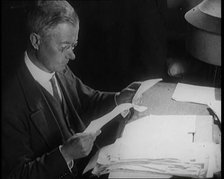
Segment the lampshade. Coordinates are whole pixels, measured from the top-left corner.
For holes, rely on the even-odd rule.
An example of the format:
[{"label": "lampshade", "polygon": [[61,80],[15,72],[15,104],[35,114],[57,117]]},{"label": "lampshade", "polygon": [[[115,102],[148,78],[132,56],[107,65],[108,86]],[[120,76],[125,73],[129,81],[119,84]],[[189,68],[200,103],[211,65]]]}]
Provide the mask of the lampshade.
[{"label": "lampshade", "polygon": [[192,9],[185,14],[185,18],[187,22],[191,24],[188,35],[186,39],[186,48],[192,56],[207,63],[212,64],[217,66],[221,66],[221,0],[205,0]]}]

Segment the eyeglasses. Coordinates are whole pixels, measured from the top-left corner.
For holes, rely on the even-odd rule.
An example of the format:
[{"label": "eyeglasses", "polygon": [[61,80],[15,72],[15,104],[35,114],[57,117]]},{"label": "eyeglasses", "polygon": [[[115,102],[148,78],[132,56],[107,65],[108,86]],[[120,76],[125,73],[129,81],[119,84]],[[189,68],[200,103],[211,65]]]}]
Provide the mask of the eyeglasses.
[{"label": "eyeglasses", "polygon": [[60,49],[61,52],[63,53],[70,50],[71,48],[72,52],[78,44],[77,41],[76,43],[68,44],[63,45]]}]

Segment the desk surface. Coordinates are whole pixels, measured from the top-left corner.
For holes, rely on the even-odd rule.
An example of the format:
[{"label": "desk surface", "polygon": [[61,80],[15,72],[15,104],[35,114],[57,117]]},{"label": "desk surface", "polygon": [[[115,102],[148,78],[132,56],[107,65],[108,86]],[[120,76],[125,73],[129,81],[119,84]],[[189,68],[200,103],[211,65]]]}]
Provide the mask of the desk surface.
[{"label": "desk surface", "polygon": [[[171,98],[173,94],[177,84],[175,83],[171,83],[159,82],[143,94],[143,100],[142,105],[144,105],[148,107],[148,109],[145,115],[151,115],[149,114],[158,115],[209,115],[208,106],[206,105],[193,103],[181,102],[176,101]],[[218,126],[214,124],[213,127],[213,141],[216,143],[221,143],[221,134],[220,130]],[[200,136],[197,137],[200,138],[199,142],[205,140],[206,142],[206,137],[203,137],[204,134],[206,134],[206,130],[203,129],[203,121],[201,120],[195,125],[199,124],[198,128],[200,128],[201,129]],[[129,123],[130,122],[139,118],[139,115],[136,111],[131,119],[130,119]],[[122,177],[122,172],[121,175]]]},{"label": "desk surface", "polygon": [[207,105],[192,103],[181,102],[173,100],[172,97],[173,94],[177,84],[173,83],[169,83],[161,82],[155,85],[147,91],[145,92],[144,97],[143,104],[144,104],[149,107],[150,114],[161,115],[208,115],[209,113],[207,109]]},{"label": "desk surface", "polygon": [[[194,103],[185,102],[181,102],[173,100],[172,97],[173,94],[177,84],[175,83],[171,83],[159,82],[152,87],[143,94],[143,100],[142,105],[144,105],[148,107],[146,114],[147,115],[153,114],[154,115],[210,115],[207,105]],[[218,125],[213,124],[213,141],[216,143],[221,143],[221,133]],[[206,141],[206,138],[202,135],[206,133],[206,129],[200,126],[204,126],[202,119],[197,119],[200,120],[197,124],[200,129],[200,136],[197,137],[201,140],[198,141]],[[136,112],[130,120],[130,121],[135,120],[139,117]]]}]

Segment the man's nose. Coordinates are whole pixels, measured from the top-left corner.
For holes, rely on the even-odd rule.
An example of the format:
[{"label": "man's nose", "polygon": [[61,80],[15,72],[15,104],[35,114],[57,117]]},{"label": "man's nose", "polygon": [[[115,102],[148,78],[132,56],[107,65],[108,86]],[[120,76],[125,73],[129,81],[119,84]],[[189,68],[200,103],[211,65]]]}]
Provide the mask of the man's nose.
[{"label": "man's nose", "polygon": [[67,55],[68,59],[71,60],[75,60],[75,56],[76,58],[74,51],[72,50],[71,49]]}]

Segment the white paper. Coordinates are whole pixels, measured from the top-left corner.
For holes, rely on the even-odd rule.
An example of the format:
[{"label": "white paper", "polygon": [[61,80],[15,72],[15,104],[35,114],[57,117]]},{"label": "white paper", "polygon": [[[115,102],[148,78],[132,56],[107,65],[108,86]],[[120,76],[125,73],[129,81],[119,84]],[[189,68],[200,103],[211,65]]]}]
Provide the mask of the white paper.
[{"label": "white paper", "polygon": [[[143,93],[147,91],[150,88],[163,79],[160,78],[158,79],[152,79],[141,82],[141,84],[134,96],[132,100],[132,104],[137,105],[138,105],[135,109],[140,112],[143,111],[147,110],[145,109],[146,110],[138,109],[140,110],[136,109],[140,107],[138,106],[143,106],[141,105],[142,101],[142,97]],[[124,119],[127,116],[130,111],[128,110],[126,110],[121,113],[121,114],[123,117]]]},{"label": "white paper", "polygon": [[[213,173],[220,170],[221,163],[216,164],[212,161],[209,169],[209,162],[210,156],[214,156],[214,152],[210,150],[211,146],[216,144],[208,143],[192,143],[188,145],[178,145],[172,146],[172,151],[170,147],[163,148],[158,151],[160,153],[162,149],[166,152],[166,156],[162,155],[156,158],[149,153],[153,150],[148,151],[149,155],[142,157],[144,158],[133,159],[133,157],[124,159],[119,156],[113,156],[114,152],[108,148],[117,149],[114,145],[118,145],[118,143],[114,144],[104,148],[100,152],[99,158],[97,162],[101,163],[103,160],[103,163],[94,168],[94,174],[100,174],[100,172],[107,173],[111,171],[123,170],[140,171],[151,172],[159,174],[169,174],[179,176],[186,176],[195,178],[200,177],[212,177]],[[123,151],[127,149],[126,147],[122,146],[119,151]],[[182,155],[174,155],[178,151]],[[221,155],[217,155],[217,157]],[[215,166],[218,165],[219,167]],[[209,173],[206,172],[209,171]]]},{"label": "white paper", "polygon": [[173,99],[177,101],[187,102],[191,102],[203,104],[208,104],[213,101],[221,101],[221,89],[219,88],[208,87],[192,85],[180,83],[178,83],[175,90],[173,95],[172,98]]},{"label": "white paper", "polygon": [[208,87],[192,85],[180,83],[178,83],[175,90],[173,95],[172,98],[173,99],[177,101],[188,102],[192,102],[196,103],[205,104],[209,106],[214,112],[218,117],[221,123],[221,89],[219,88]]},{"label": "white paper", "polygon": [[111,171],[108,178],[110,179],[111,178],[126,178],[124,179],[131,178],[148,178],[146,179],[153,178],[160,178],[164,179],[167,178],[171,178],[172,176],[172,175],[156,174],[158,173],[149,172],[145,172],[133,170],[126,170],[122,169],[124,170],[119,170]]},{"label": "white paper", "polygon": [[[115,143],[104,147],[100,150],[97,162],[97,166],[94,168],[93,173],[99,175],[102,173],[125,171],[150,172],[158,174],[169,174],[179,176],[184,176],[196,178],[212,177],[213,173],[221,170],[221,163],[219,158],[221,155],[219,148],[221,147],[213,143],[198,143],[192,142],[191,132],[196,132],[195,125],[196,116],[192,115],[168,115],[161,116],[153,115],[151,116],[147,116],[127,124],[122,137],[116,140]],[[212,120],[212,116],[203,116],[208,118],[208,120]]]},{"label": "white paper", "polygon": [[91,121],[91,122],[87,128],[86,128],[84,132],[95,132],[99,130],[106,124],[114,118],[119,114],[126,110],[127,110],[133,107],[140,112],[142,112],[146,110],[148,108],[144,106],[138,106],[131,103],[124,103],[122,104],[121,104],[115,107],[112,111],[101,117],[95,120]]},{"label": "white paper", "polygon": [[132,103],[135,104],[139,105],[139,104],[141,101],[142,94],[157,83],[163,79],[160,78],[158,79],[154,79],[143,81],[137,91],[133,98]]},{"label": "white paper", "polygon": [[[152,158],[163,157],[167,156],[167,153],[174,156],[182,156],[181,149],[185,147],[185,145],[192,143],[193,139],[193,133],[195,133],[195,123],[196,115],[190,115],[189,116],[183,115],[163,115],[165,116],[150,115],[127,124],[125,127],[121,138],[117,139],[114,146],[107,149],[110,154],[114,156],[118,156],[123,159],[137,159],[147,157]],[[173,150],[173,146],[176,146],[176,150]],[[166,150],[163,149],[166,148]]]}]

